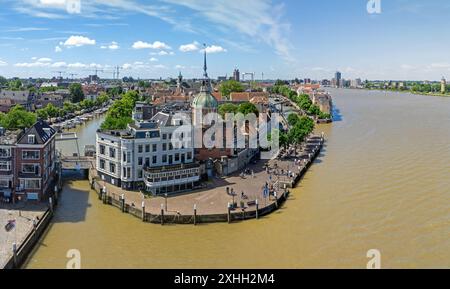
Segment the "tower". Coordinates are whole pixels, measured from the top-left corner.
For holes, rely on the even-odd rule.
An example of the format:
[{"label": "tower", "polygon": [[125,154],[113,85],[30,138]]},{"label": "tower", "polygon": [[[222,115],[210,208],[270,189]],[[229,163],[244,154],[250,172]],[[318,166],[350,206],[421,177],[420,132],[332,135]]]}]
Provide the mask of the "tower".
[{"label": "tower", "polygon": [[240,82],[240,73],[239,69],[236,68],[233,73],[233,80],[234,80],[238,82]]},{"label": "tower", "polygon": [[197,94],[193,100],[191,108],[192,108],[192,112],[193,116],[192,120],[194,125],[202,124],[202,116],[209,114],[207,113],[217,112],[218,106],[218,102],[212,94],[212,90],[210,80],[208,76],[207,69],[207,62],[206,49],[204,49],[204,64],[203,71],[204,69],[202,84],[199,94]]},{"label": "tower", "polygon": [[176,90],[177,94],[181,94],[182,92],[182,87],[183,77],[181,73],[181,72],[180,70],[177,80],[177,88]]},{"label": "tower", "polygon": [[441,93],[444,94],[446,93],[446,80],[444,76],[443,75],[441,82]]}]

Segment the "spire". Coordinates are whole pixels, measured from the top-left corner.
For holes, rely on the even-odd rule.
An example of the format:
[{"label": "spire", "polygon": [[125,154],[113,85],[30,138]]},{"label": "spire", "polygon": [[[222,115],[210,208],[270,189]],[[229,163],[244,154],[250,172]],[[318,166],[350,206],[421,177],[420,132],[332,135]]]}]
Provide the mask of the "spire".
[{"label": "spire", "polygon": [[207,69],[207,61],[206,44],[204,44],[204,78],[208,78]]}]

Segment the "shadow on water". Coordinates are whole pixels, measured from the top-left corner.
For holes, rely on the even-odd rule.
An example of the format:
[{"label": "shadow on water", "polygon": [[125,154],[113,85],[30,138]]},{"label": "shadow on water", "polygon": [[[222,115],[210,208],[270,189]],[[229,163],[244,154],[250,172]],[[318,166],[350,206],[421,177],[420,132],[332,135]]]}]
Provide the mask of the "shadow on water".
[{"label": "shadow on water", "polygon": [[83,222],[86,220],[86,216],[87,210],[91,205],[89,202],[89,198],[90,188],[83,189],[77,188],[77,185],[73,182],[86,180],[85,174],[81,172],[63,172],[63,178],[65,181],[63,192],[60,197],[59,203],[57,208],[53,219],[53,223],[74,223]]},{"label": "shadow on water", "polygon": [[339,109],[335,107],[334,106],[332,114],[333,116],[333,122],[338,122],[343,121],[343,117],[341,113],[340,109]]}]

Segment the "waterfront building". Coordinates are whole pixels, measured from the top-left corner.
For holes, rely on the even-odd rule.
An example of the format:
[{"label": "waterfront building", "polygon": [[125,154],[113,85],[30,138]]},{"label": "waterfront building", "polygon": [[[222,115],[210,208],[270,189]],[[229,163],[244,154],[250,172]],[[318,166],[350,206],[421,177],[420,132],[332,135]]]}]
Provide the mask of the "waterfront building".
[{"label": "waterfront building", "polygon": [[193,189],[200,179],[199,172],[199,166],[194,161],[194,151],[190,131],[179,133],[180,127],[186,124],[186,120],[172,112],[158,112],[152,116],[153,109],[150,105],[138,104],[134,110],[133,115],[134,123],[130,124],[126,130],[116,131],[97,131],[97,157],[96,164],[99,177],[110,184],[130,190],[143,189],[155,195],[170,193]]},{"label": "waterfront building", "polygon": [[46,198],[53,187],[52,186],[56,176],[56,148],[55,141],[56,131],[44,121],[39,121],[27,130],[7,131],[0,128],[0,196],[8,198],[34,200],[40,201]]},{"label": "waterfront building", "polygon": [[444,94],[446,93],[446,81],[445,77],[442,77],[441,84],[441,93]]},{"label": "waterfront building", "polygon": [[31,111],[35,109],[36,95],[27,90],[22,91],[4,90],[0,90],[0,112],[7,112],[14,106],[18,104],[23,106],[26,110]]}]

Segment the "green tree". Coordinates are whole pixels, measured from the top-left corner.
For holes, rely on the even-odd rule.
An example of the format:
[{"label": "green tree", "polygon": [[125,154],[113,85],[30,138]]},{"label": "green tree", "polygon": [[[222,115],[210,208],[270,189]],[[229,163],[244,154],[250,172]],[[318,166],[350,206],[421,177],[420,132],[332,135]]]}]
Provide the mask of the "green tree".
[{"label": "green tree", "polygon": [[33,113],[27,112],[23,106],[19,105],[15,105],[17,106],[12,107],[10,111],[6,114],[2,115],[0,119],[0,123],[3,128],[10,130],[19,129],[23,129],[31,127],[36,121],[36,115]]},{"label": "green tree", "polygon": [[257,116],[259,115],[259,112],[255,105],[249,102],[245,102],[241,104],[240,104],[237,111],[239,112],[237,113],[241,113],[245,115],[253,113],[254,114]]},{"label": "green tree", "polygon": [[7,79],[5,77],[1,76],[0,77],[0,86],[6,86],[8,83]]},{"label": "green tree", "polygon": [[230,103],[227,103],[220,105],[218,109],[218,113],[223,117],[221,118],[225,118],[225,115],[228,113],[237,113],[238,109],[238,106],[234,104]]},{"label": "green tree", "polygon": [[9,89],[12,90],[19,90],[21,89],[23,84],[22,84],[21,80],[17,79],[16,79],[9,81]]},{"label": "green tree", "polygon": [[85,97],[83,92],[82,87],[80,83],[74,83],[69,86],[69,87],[71,99],[72,102],[75,103],[81,102]]},{"label": "green tree", "polygon": [[118,129],[125,129],[128,124],[132,122],[132,112],[134,108],[135,104],[139,99],[139,94],[135,91],[129,91],[123,95],[120,99],[116,100],[109,110],[106,117],[105,121],[101,124],[101,129],[105,130]]},{"label": "green tree", "polygon": [[97,106],[100,106],[108,102],[109,102],[110,98],[107,93],[104,93],[104,92],[100,94],[97,98],[95,102],[96,107]]},{"label": "green tree", "polygon": [[234,80],[230,80],[222,83],[220,85],[219,91],[220,91],[223,97],[225,97],[229,99],[231,93],[234,92],[243,92],[244,90],[244,88],[242,84],[241,83]]}]

